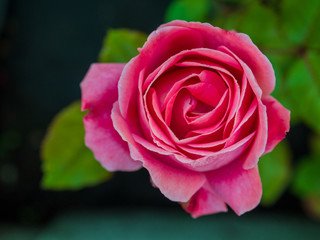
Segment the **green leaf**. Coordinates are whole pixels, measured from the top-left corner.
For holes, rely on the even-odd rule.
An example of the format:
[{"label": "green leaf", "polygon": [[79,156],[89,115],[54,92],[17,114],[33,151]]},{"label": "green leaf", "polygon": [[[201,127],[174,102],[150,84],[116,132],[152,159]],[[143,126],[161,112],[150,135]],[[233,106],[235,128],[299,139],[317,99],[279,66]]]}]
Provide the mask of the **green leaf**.
[{"label": "green leaf", "polygon": [[291,157],[290,150],[285,141],[283,141],[277,145],[273,151],[267,154],[260,158],[259,163],[259,170],[261,178],[263,189],[263,193],[261,203],[266,206],[269,206],[273,204],[278,200],[285,189],[286,189],[291,178]]},{"label": "green leaf", "polygon": [[206,20],[209,15],[212,6],[212,2],[209,0],[173,0],[170,4],[165,15],[165,22],[167,22],[178,19],[180,20],[193,21],[198,21],[202,22],[206,21]]},{"label": "green leaf", "polygon": [[299,44],[305,41],[310,33],[310,31],[318,31],[318,22],[316,22],[317,15],[319,15],[320,9],[320,0],[310,0],[306,1],[296,0],[283,0],[281,6],[282,28],[286,35],[289,40],[296,44]]},{"label": "green leaf", "polygon": [[108,31],[106,36],[104,40],[103,46],[100,52],[99,57],[99,62],[112,62],[127,63],[131,58],[135,57],[138,53],[137,48],[142,47],[147,39],[147,35],[141,32],[125,29],[112,29]]},{"label": "green leaf", "polygon": [[301,119],[310,127],[316,131],[320,132],[320,93],[319,89],[320,85],[320,71],[318,66],[320,58],[320,56],[314,52],[310,52],[305,55],[304,59],[298,59],[295,64],[293,64],[288,74],[287,84],[288,90],[288,96],[290,99],[292,106],[291,110],[293,114],[298,114]]},{"label": "green leaf", "polygon": [[42,187],[46,189],[65,190],[74,189],[74,190],[100,183],[110,178],[111,174],[104,169],[94,158],[92,152],[85,146],[84,142],[85,130],[84,132],[83,119],[84,113],[80,111],[80,100],[63,109],[54,119],[50,126],[43,142],[41,155],[42,155],[44,175],[42,181]]}]

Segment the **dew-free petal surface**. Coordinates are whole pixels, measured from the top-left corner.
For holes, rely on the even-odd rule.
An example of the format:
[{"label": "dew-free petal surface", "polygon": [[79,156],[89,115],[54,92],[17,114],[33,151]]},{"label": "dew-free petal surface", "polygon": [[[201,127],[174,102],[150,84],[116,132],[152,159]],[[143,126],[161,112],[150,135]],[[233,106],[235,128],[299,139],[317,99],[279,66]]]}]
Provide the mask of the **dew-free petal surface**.
[{"label": "dew-free petal surface", "polygon": [[[181,203],[182,207],[188,212],[192,215],[192,217],[196,218],[200,216],[217,213],[220,212],[227,212],[227,207],[223,200],[215,193],[210,189],[210,186],[204,186],[192,196],[192,198],[186,203]],[[204,184],[207,185],[209,184]]]},{"label": "dew-free petal surface", "polygon": [[132,171],[140,168],[141,164],[132,160],[130,157],[127,143],[122,140],[118,132],[114,129],[111,117],[111,109],[118,96],[117,90],[117,86],[124,64],[93,64],[90,68],[81,85],[82,93],[82,110],[89,110],[84,119],[84,125],[86,133],[85,138],[85,143],[93,152],[95,157],[107,170],[112,171],[120,170],[125,171]]},{"label": "dew-free petal surface", "polygon": [[211,172],[207,174],[208,181],[214,192],[215,192],[239,215],[240,215],[255,208],[259,204],[261,197],[262,193],[262,189],[261,182],[258,170],[258,166],[247,170],[242,168],[242,161],[238,161],[230,164],[224,167]]}]

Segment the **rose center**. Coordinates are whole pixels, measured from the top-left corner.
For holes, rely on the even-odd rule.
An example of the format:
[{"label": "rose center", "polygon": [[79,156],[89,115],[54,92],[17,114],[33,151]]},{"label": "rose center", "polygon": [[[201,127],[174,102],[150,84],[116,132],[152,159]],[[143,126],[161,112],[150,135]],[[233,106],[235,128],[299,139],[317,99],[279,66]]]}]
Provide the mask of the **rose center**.
[{"label": "rose center", "polygon": [[187,112],[187,116],[192,118],[193,117],[197,117],[205,113],[212,111],[215,107],[214,107],[203,102],[199,100],[196,100],[196,104],[194,108],[195,109],[191,109]]}]

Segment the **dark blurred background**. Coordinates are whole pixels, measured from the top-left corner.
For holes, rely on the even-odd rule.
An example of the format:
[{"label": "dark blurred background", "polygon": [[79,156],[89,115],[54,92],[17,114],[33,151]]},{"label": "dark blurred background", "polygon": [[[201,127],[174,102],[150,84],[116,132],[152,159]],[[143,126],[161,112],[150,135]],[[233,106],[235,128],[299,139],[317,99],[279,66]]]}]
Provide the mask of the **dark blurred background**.
[{"label": "dark blurred background", "polygon": [[[91,63],[96,62],[105,35],[108,28],[128,28],[140,30],[149,33],[162,23],[164,13],[169,1],[159,0],[120,1],[116,0],[42,1],[7,0],[1,2],[1,30],[0,55],[1,59],[0,90],[1,103],[0,190],[0,217],[2,222],[43,223],[59,212],[66,209],[83,208],[88,206],[139,205],[170,205],[172,204],[151,187],[147,174],[143,170],[136,173],[117,173],[111,181],[105,184],[75,192],[64,192],[42,191],[40,187],[41,176],[40,145],[46,130],[53,117],[63,108],[75,100],[80,99],[80,90],[79,85]],[[136,183],[134,188],[132,182]]]},{"label": "dark blurred background", "polygon": [[[0,5],[0,105],[1,109],[0,130],[0,224],[3,231],[21,231],[14,228],[33,229],[29,238],[22,231],[22,239],[32,239],[44,228],[59,216],[71,212],[70,222],[80,218],[83,211],[94,211],[85,214],[87,222],[81,222],[73,228],[90,223],[88,219],[93,218],[92,222],[109,224],[113,221],[107,219],[108,213],[120,222],[123,215],[123,221],[130,223],[130,218],[125,212],[143,211],[142,218],[137,218],[149,224],[147,219],[156,218],[156,224],[174,220],[179,230],[184,221],[191,226],[202,229],[200,225],[209,226],[232,222],[234,228],[240,220],[231,213],[217,218],[210,216],[196,223],[175,203],[170,202],[157,190],[151,186],[146,170],[130,173],[116,173],[112,179],[100,185],[76,191],[50,191],[41,189],[40,184],[42,176],[40,154],[40,145],[49,124],[54,116],[63,108],[75,100],[80,99],[80,90],[79,85],[90,64],[97,61],[99,53],[107,28],[129,28],[149,33],[163,23],[165,11],[169,4],[170,0],[81,0],[75,1],[67,0],[45,1],[1,0]],[[271,224],[277,218],[284,224],[288,221],[293,226],[300,226],[300,234],[304,233],[300,220],[306,223],[309,234],[316,233],[316,226],[320,224],[307,218],[302,209],[300,201],[287,191],[273,207],[266,208],[260,207],[242,218],[248,229],[250,224],[255,225],[255,220],[267,214],[265,225],[257,226],[258,231],[263,232],[264,227],[269,227],[279,234],[282,230]],[[307,139],[310,133],[306,125],[298,124],[288,136],[295,158],[299,158],[308,151]],[[294,228],[289,225],[283,228],[284,234],[288,234]],[[245,231],[242,224],[238,233]],[[68,217],[62,217],[62,221],[68,222]],[[44,238],[43,239],[60,239],[61,238]],[[101,213],[105,212],[105,219]]]}]

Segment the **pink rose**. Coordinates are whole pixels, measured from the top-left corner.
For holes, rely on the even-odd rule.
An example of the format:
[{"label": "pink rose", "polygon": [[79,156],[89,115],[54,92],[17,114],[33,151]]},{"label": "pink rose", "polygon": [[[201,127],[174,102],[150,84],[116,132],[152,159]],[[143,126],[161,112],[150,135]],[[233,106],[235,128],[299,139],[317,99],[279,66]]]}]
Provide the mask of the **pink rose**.
[{"label": "pink rose", "polygon": [[126,64],[93,64],[81,84],[82,92],[82,110],[90,110],[84,119],[86,133],[85,142],[93,152],[97,160],[109,171],[133,171],[143,167],[149,171],[152,183],[170,200],[180,202],[186,211],[190,212],[193,217],[214,213],[227,211],[226,203],[239,215],[256,207],[261,198],[262,190],[257,164],[260,157],[274,148],[284,137],[289,128],[290,112],[286,109],[270,95],[275,85],[275,78],[272,66],[268,60],[252,42],[247,35],[221,29],[210,25],[196,22],[174,21],[161,26],[151,34],[143,47],[139,50],[140,54]]}]

